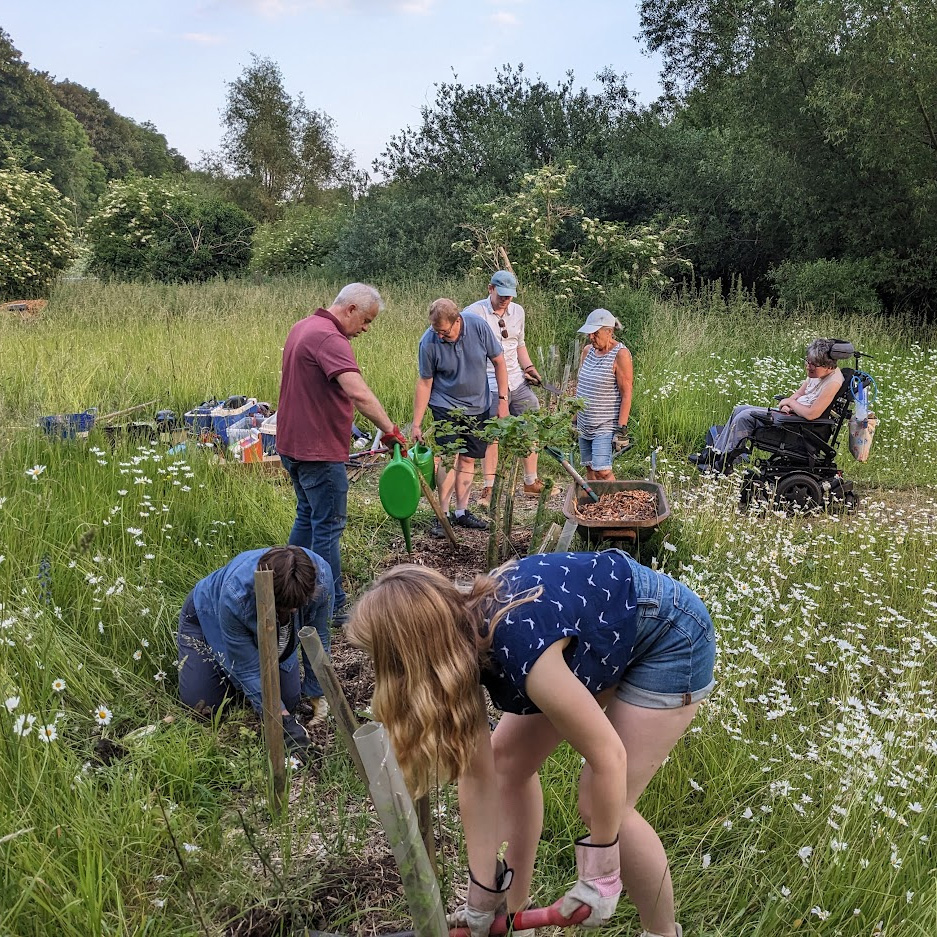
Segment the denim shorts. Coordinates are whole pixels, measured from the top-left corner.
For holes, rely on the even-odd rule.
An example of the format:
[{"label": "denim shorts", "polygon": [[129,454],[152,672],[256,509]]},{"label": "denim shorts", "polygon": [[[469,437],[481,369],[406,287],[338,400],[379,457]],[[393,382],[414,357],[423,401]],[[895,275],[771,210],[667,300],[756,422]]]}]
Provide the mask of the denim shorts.
[{"label": "denim shorts", "polygon": [[624,702],[641,707],[658,709],[677,708],[697,702],[709,696],[715,685],[713,677],[716,643],[713,623],[703,602],[693,591],[668,576],[632,562],[638,609],[637,630],[633,651],[615,695]]},{"label": "denim shorts", "polygon": [[591,440],[579,436],[580,460],[582,465],[589,467],[594,471],[601,471],[611,469],[612,465],[612,445],[614,433],[598,434]]}]

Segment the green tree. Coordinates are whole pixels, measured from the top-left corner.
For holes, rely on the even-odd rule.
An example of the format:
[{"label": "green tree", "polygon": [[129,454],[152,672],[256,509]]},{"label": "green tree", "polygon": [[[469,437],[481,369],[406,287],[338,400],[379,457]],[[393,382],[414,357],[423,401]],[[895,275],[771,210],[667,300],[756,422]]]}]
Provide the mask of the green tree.
[{"label": "green tree", "polygon": [[105,279],[151,279],[168,282],[205,280],[217,276],[234,276],[244,272],[250,259],[253,222],[242,210],[215,197],[202,195],[169,178],[135,178],[110,183],[97,212],[88,222],[87,235],[90,248],[89,271]]},{"label": "green tree", "polygon": [[246,179],[257,189],[263,217],[270,219],[276,216],[282,203],[302,201],[316,203],[323,189],[350,184],[354,173],[352,156],[338,144],[332,119],[323,112],[308,109],[301,94],[295,100],[286,90],[280,68],[273,60],[253,55],[251,63],[236,80],[228,84],[227,100],[222,115],[225,131],[219,161],[207,167]]},{"label": "green tree", "polygon": [[51,83],[51,88],[59,103],[77,119],[87,134],[96,159],[105,169],[108,179],[122,178],[134,172],[143,175],[156,176],[184,171],[188,166],[183,156],[168,146],[165,136],[159,133],[152,123],[139,124],[117,113],[109,103],[101,97],[97,91],[67,80]]},{"label": "green tree", "polygon": [[93,205],[103,188],[104,170],[96,162],[86,134],[79,122],[58,103],[47,79],[29,68],[7,34],[0,28],[0,159],[11,156],[23,169],[47,172],[52,183],[61,193],[70,199],[79,217],[83,218]]},{"label": "green tree", "polygon": [[937,185],[937,7],[929,0],[804,0],[792,4],[765,0],[670,0],[662,4],[643,0],[643,32],[650,48],[663,54],[675,124],[697,138],[699,158],[678,169],[672,198],[696,200],[709,222],[711,270],[731,273],[730,234],[754,247],[750,275],[755,280],[783,261],[869,260],[878,275],[877,290],[891,304],[937,309]]},{"label": "green tree", "polygon": [[57,275],[68,266],[74,255],[74,241],[69,219],[72,209],[45,175],[13,167],[0,170],[0,297],[11,299],[39,296],[50,288]]}]

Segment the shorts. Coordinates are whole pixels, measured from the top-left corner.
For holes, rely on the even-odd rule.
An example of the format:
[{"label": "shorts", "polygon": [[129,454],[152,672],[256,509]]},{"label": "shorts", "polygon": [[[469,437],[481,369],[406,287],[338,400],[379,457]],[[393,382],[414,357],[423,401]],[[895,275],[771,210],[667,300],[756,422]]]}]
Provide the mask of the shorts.
[{"label": "shorts", "polygon": [[582,465],[590,468],[594,471],[610,470],[612,466],[612,446],[614,433],[598,434],[594,439],[589,440],[579,436],[580,460]]},{"label": "shorts", "polygon": [[617,698],[632,705],[654,709],[678,708],[698,702],[710,695],[715,685],[713,677],[716,643],[713,623],[703,602],[693,591],[670,577],[632,562],[638,609],[637,631],[631,658],[616,691]]},{"label": "shorts", "polygon": [[458,432],[454,434],[442,435],[434,435],[434,442],[437,447],[456,441],[460,443],[459,453],[470,459],[479,459],[484,457],[488,443],[478,435],[487,419],[484,413],[476,415],[468,415],[435,407],[430,407],[434,422],[447,421],[458,427]]},{"label": "shorts", "polygon": [[[518,416],[530,410],[540,410],[540,403],[536,395],[526,382],[508,392],[509,415]],[[496,389],[492,394],[492,403],[489,413],[489,418],[493,419],[497,418],[497,409],[498,400]]]}]

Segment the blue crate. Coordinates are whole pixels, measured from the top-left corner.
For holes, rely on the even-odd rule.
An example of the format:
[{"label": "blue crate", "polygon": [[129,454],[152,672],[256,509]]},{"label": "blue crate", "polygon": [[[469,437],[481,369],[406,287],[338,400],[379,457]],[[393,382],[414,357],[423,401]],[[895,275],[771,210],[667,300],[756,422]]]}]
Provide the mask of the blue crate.
[{"label": "blue crate", "polygon": [[211,412],[211,427],[213,431],[220,439],[223,445],[227,446],[229,442],[228,431],[231,426],[238,421],[260,411],[260,407],[256,399],[251,398],[242,406],[230,409],[222,405],[216,406]]},{"label": "blue crate", "polygon": [[211,412],[219,403],[213,400],[204,402],[191,410],[184,413],[184,424],[187,429],[191,430],[194,434],[198,435],[205,431],[210,431],[212,428]]},{"label": "blue crate", "polygon": [[63,438],[74,438],[76,434],[90,431],[93,427],[97,412],[97,408],[90,408],[84,412],[52,415],[42,417],[38,424],[46,434]]}]

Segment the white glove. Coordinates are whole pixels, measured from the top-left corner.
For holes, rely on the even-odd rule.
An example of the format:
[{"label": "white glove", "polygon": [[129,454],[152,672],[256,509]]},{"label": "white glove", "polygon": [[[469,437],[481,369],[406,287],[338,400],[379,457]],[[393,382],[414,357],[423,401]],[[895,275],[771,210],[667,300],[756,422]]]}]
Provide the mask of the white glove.
[{"label": "white glove", "polygon": [[495,888],[491,889],[479,884],[469,869],[469,882],[466,905],[447,917],[447,927],[452,928],[468,928],[472,937],[487,937],[497,914],[506,912],[506,898],[513,876],[513,870],[506,867],[502,860],[498,860],[496,869]]},{"label": "white glove", "polygon": [[620,858],[617,836],[613,843],[605,845],[592,844],[589,837],[584,837],[576,841],[575,847],[579,880],[563,897],[559,910],[564,917],[570,917],[582,904],[591,908],[591,913],[582,923],[582,927],[598,927],[607,923],[614,913],[623,887],[620,878]]}]

